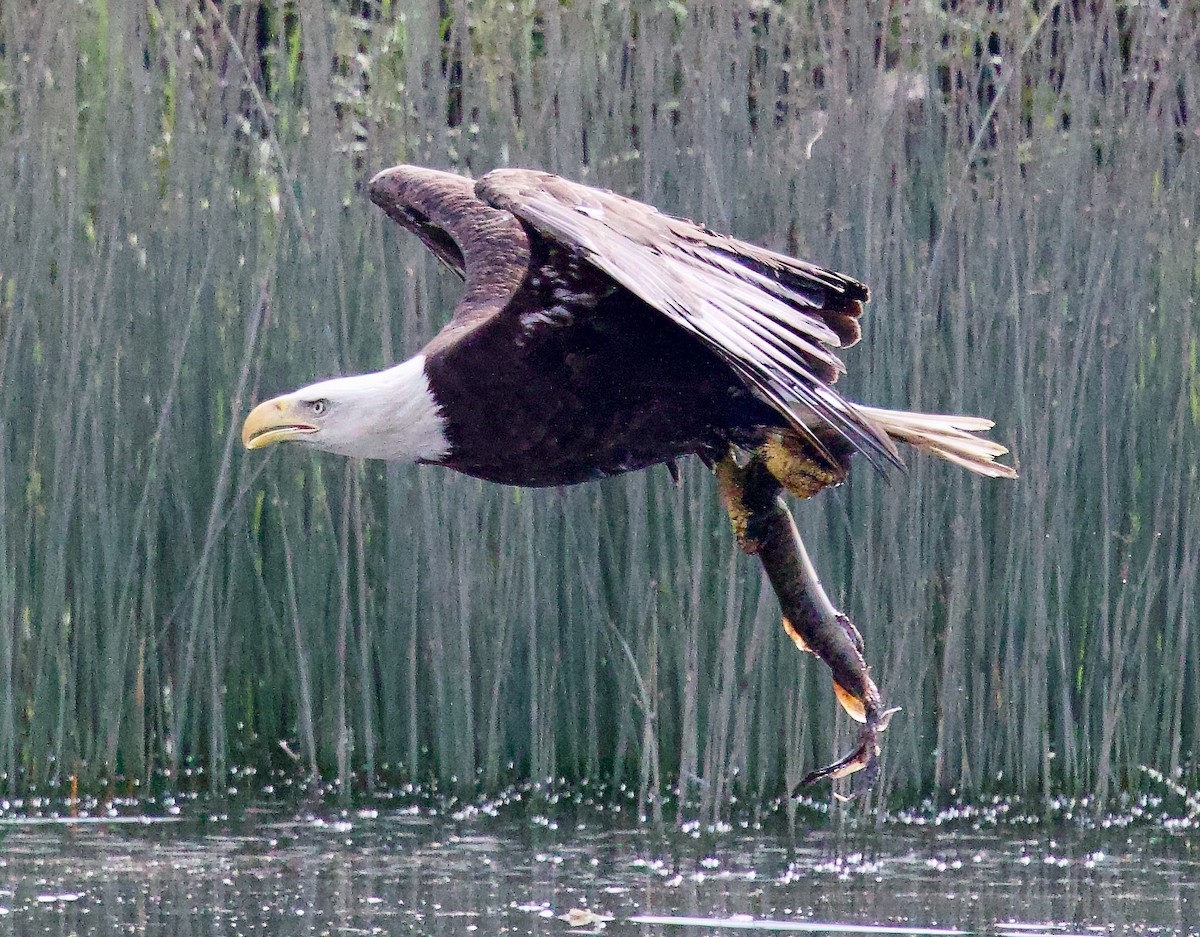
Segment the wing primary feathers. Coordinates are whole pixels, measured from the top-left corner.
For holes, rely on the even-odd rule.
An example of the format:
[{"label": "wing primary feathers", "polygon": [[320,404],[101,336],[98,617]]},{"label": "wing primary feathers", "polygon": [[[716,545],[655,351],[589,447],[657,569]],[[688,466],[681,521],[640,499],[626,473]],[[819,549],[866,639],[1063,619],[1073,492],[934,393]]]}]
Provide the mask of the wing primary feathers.
[{"label": "wing primary feathers", "polygon": [[813,417],[838,434],[876,466],[901,465],[895,446],[878,425],[829,386],[845,368],[833,350],[858,339],[857,317],[870,294],[864,285],[850,278],[714,232],[692,222],[664,214],[643,203],[537,171],[501,169],[481,177],[474,191],[486,202],[510,212],[537,231],[576,251],[581,257],[712,348],[748,386],[821,450],[826,450],[809,420]]}]

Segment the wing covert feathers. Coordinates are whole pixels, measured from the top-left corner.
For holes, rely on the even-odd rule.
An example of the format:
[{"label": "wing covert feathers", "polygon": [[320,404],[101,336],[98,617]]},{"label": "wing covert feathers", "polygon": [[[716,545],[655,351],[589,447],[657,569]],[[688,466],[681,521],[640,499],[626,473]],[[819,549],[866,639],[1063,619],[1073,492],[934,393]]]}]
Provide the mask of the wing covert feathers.
[{"label": "wing covert feathers", "polygon": [[485,174],[475,186],[478,197],[513,214],[542,234],[580,252],[587,261],[711,347],[753,389],[821,450],[824,446],[810,427],[813,415],[840,434],[877,465],[900,462],[889,437],[829,386],[845,368],[833,350],[858,340],[858,318],[869,295],[867,288],[853,279],[711,231],[695,223],[658,212],[652,206],[542,172],[504,169]]}]

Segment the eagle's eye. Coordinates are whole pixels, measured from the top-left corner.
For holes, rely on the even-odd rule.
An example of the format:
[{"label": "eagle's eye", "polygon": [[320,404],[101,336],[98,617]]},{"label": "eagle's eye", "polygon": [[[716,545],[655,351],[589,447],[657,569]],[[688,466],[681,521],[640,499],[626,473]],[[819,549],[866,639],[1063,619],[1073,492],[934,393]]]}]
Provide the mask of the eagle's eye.
[{"label": "eagle's eye", "polygon": [[309,405],[311,410],[314,415],[319,416],[323,414],[327,410],[328,402],[324,399],[316,399],[318,400],[311,401]]}]

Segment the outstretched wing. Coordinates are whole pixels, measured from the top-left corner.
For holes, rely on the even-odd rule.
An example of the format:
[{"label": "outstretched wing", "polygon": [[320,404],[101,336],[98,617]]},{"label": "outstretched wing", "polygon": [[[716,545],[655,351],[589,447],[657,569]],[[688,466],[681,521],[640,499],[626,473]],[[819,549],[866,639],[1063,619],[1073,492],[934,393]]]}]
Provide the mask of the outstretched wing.
[{"label": "outstretched wing", "polygon": [[692,222],[661,213],[649,205],[534,170],[501,169],[484,175],[474,189],[478,196],[495,207],[512,213],[538,232],[579,253],[585,260],[707,344],[751,387],[799,431],[820,446],[812,430],[813,417],[832,428],[875,463],[900,463],[893,444],[874,424],[829,386],[845,368],[833,349],[854,343],[859,337],[858,317],[869,294],[864,285],[850,278],[714,232]]},{"label": "outstretched wing", "polygon": [[416,234],[430,251],[465,280],[465,291],[450,321],[426,348],[426,354],[449,346],[502,312],[525,279],[529,262],[529,240],[524,226],[509,212],[489,205],[475,196],[475,181],[457,174],[403,164],[378,173],[369,183],[369,197],[397,223]]}]

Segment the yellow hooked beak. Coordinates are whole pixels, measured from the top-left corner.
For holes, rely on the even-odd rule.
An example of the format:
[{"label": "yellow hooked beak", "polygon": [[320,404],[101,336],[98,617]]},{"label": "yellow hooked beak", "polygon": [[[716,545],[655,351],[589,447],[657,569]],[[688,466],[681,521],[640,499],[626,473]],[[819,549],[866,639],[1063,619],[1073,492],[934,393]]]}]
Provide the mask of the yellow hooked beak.
[{"label": "yellow hooked beak", "polygon": [[255,407],[247,417],[242,429],[242,440],[246,449],[259,449],[283,441],[293,440],[318,431],[319,427],[310,422],[310,414],[304,412],[300,401],[287,396],[282,396],[264,402]]}]

